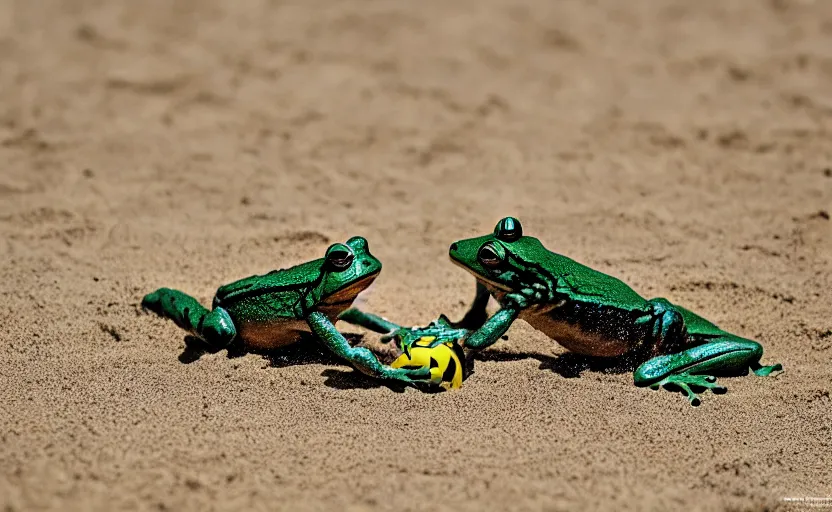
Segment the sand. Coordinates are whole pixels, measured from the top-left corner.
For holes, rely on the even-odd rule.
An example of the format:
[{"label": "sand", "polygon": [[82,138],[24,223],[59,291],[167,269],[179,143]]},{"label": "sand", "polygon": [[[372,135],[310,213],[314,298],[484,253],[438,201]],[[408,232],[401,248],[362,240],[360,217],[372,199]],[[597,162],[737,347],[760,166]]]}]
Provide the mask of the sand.
[{"label": "sand", "polygon": [[[0,500],[1,510],[625,510],[797,508],[782,498],[832,497],[832,317],[832,133],[832,3],[823,0],[583,1],[180,1],[10,0],[0,5],[0,163]],[[587,366],[523,321],[475,361],[475,372],[457,393],[396,392],[365,377],[311,345],[263,355],[200,352],[173,323],[140,312],[141,295],[163,285],[188,291],[208,303],[219,284],[319,257],[330,243],[363,234],[385,266],[363,306],[404,324],[423,324],[442,313],[459,319],[473,295],[473,279],[446,257],[450,242],[488,232],[505,215],[516,215],[547,247],[623,279],[645,296],[666,296],[765,346],[764,361],[786,367],[778,377],[723,378],[728,394],[707,394],[695,409],[678,394],[633,387],[631,374]],[[378,336],[345,326],[354,341],[379,349]]]}]

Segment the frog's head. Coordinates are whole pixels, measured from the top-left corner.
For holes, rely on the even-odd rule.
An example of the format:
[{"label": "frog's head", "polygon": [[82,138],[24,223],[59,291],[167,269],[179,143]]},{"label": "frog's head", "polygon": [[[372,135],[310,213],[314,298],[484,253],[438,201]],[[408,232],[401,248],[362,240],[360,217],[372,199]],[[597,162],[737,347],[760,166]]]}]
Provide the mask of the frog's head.
[{"label": "frog's head", "polygon": [[330,246],[327,250],[321,266],[320,283],[318,290],[323,302],[329,304],[350,304],[356,296],[370,286],[380,272],[382,267],[381,262],[370,253],[367,240],[359,236],[350,238],[346,243],[336,243]]},{"label": "frog's head", "polygon": [[492,234],[458,241],[451,245],[449,253],[452,261],[474,275],[480,282],[490,289],[496,289],[505,292],[516,291],[525,283],[524,276],[528,275],[529,271],[545,258],[548,252],[537,238],[523,235],[521,223],[516,218],[506,217],[498,222]]}]

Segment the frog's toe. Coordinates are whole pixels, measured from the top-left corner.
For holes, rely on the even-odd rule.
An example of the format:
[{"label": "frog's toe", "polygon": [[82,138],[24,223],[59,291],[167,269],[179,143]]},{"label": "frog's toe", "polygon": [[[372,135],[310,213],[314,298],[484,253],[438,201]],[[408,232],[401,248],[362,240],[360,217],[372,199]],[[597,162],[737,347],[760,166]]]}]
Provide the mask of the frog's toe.
[{"label": "frog's toe", "polygon": [[759,366],[755,368],[753,365],[751,369],[756,376],[768,376],[772,373],[776,371],[782,371],[783,368],[781,364],[775,364],[768,366]]},{"label": "frog's toe", "polygon": [[143,310],[152,312],[157,314],[161,314],[161,305],[162,299],[161,295],[162,289],[150,293],[144,296],[141,302],[141,306]]},{"label": "frog's toe", "polygon": [[686,383],[682,382],[675,382],[674,385],[678,387],[689,401],[691,405],[695,407],[700,405],[701,401],[699,397]]},{"label": "frog's toe", "polygon": [[722,394],[727,392],[727,388],[716,383],[717,380],[715,376],[707,375],[690,375],[686,381],[689,386],[700,387],[704,389],[708,389],[717,394]]},{"label": "frog's toe", "polygon": [[662,387],[669,389],[676,389],[680,390],[693,406],[698,406],[701,402],[699,396],[693,389],[711,390],[714,394],[722,394],[727,392],[727,388],[716,383],[716,377],[709,375],[696,375],[683,374],[679,375],[671,375],[660,381],[648,386],[652,389],[656,390]]}]

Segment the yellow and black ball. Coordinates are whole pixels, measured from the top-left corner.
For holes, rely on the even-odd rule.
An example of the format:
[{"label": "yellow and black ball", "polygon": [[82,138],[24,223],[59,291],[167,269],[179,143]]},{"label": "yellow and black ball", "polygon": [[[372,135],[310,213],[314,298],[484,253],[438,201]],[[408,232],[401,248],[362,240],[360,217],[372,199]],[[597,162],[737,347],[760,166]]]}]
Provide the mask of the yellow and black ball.
[{"label": "yellow and black ball", "polygon": [[446,390],[460,388],[465,376],[465,355],[460,345],[454,341],[446,340],[440,341],[434,336],[422,336],[411,343],[401,344],[403,353],[390,365],[395,368],[417,369],[424,368],[430,368],[431,384]]}]

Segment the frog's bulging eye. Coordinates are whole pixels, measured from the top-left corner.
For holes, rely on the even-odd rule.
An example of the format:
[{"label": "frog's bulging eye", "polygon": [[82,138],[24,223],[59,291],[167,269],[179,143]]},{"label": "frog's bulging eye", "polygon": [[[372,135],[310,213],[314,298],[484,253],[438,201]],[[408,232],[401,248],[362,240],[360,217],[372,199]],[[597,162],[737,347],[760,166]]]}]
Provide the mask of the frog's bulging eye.
[{"label": "frog's bulging eye", "polygon": [[341,271],[345,270],[351,266],[354,259],[354,253],[346,246],[338,244],[332,247],[327,251],[326,260],[331,268],[337,271]]},{"label": "frog's bulging eye", "polygon": [[495,228],[494,233],[497,238],[503,241],[510,242],[517,240],[523,236],[521,223],[515,217],[506,217],[499,221]]},{"label": "frog's bulging eye", "polygon": [[478,250],[478,259],[481,264],[488,268],[493,269],[499,267],[502,263],[503,259],[500,253],[494,245],[490,244],[485,244]]},{"label": "frog's bulging eye", "polygon": [[368,243],[366,239],[360,236],[354,236],[347,241],[345,244],[349,246],[353,249],[359,251],[364,250],[368,250]]}]

